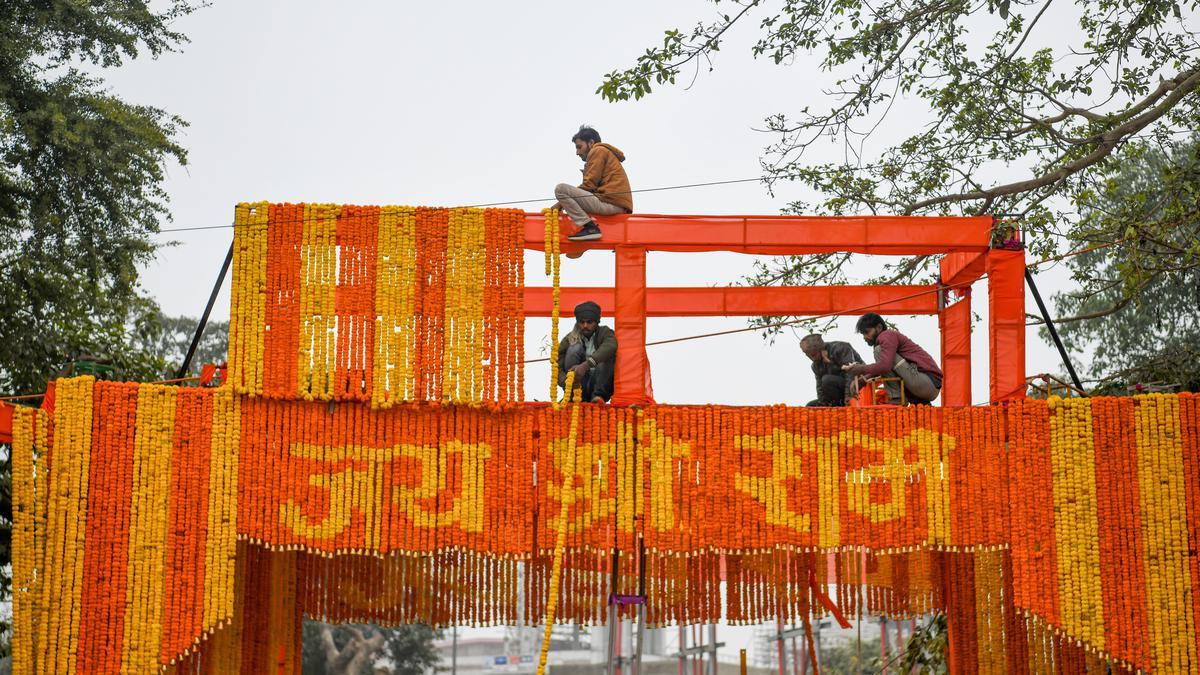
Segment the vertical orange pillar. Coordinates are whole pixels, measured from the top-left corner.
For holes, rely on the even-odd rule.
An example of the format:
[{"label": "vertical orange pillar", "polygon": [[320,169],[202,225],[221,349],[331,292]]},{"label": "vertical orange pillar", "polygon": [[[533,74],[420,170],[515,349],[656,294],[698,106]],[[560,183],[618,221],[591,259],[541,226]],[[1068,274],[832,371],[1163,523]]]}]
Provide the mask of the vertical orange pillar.
[{"label": "vertical orange pillar", "polygon": [[618,347],[612,404],[623,405],[653,403],[653,397],[648,358],[645,351],[646,333],[646,249],[638,247],[618,245],[615,250],[615,297],[616,307],[612,308],[615,318],[614,324]]},{"label": "vertical orange pillar", "polygon": [[[941,367],[944,375],[941,396],[942,406],[971,406],[971,305],[970,286],[959,290],[943,290],[938,318],[941,337]],[[953,304],[948,304],[947,295],[964,292],[963,297]]]},{"label": "vertical orange pillar", "polygon": [[1004,400],[1024,398],[1025,394],[1025,258],[1023,250],[991,250],[987,257],[987,269],[989,293],[989,343],[990,399],[993,403]]}]

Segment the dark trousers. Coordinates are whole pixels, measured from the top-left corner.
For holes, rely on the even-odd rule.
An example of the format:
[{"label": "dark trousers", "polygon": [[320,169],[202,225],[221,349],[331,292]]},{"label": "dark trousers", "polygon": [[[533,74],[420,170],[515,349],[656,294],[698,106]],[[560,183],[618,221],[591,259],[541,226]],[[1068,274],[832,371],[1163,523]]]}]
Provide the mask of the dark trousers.
[{"label": "dark trousers", "polygon": [[[607,401],[611,398],[613,390],[614,364],[611,360],[592,367],[584,377],[582,383],[578,382],[575,385],[582,389],[582,400],[587,403],[594,397],[598,396]],[[564,361],[560,366],[562,373],[586,361],[586,349],[581,342],[568,347]],[[565,377],[560,375],[560,386],[565,386]]]},{"label": "dark trousers", "polygon": [[845,405],[846,379],[844,375],[836,374],[826,374],[821,377],[818,387],[818,398],[806,404],[811,407],[841,407]]}]

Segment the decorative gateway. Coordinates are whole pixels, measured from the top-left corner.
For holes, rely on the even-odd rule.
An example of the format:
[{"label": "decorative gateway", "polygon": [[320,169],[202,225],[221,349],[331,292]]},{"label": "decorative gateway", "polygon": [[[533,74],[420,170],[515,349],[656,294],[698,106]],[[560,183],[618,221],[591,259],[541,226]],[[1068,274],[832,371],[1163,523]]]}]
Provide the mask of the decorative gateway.
[{"label": "decorative gateway", "polygon": [[[847,614],[917,615],[936,609],[951,615],[957,669],[1007,672],[1110,662],[1163,673],[1193,670],[1198,666],[1200,501],[1200,397],[1188,394],[1021,402],[999,407],[815,410],[780,407],[653,406],[640,410],[582,405],[574,454],[566,452],[571,409],[545,406],[478,407],[346,404],[243,398],[230,391],[75,379],[59,381],[52,410],[19,410],[14,420],[14,662],[22,672],[148,672],[170,664],[261,672],[281,654],[295,660],[299,614],[338,620],[456,624],[537,622],[545,609],[550,564],[564,499],[568,502],[564,567],[556,614],[561,621],[602,622],[612,551],[621,551],[620,591],[635,592],[638,539],[645,540],[650,622],[795,620],[822,612],[809,597],[808,577],[839,585],[838,603]],[[525,566],[525,616],[518,615],[517,567]],[[824,552],[838,552],[836,571],[825,566]]]},{"label": "decorative gateway", "polygon": [[[237,207],[228,385],[218,390],[60,379],[41,410],[17,409],[13,419],[13,666],[17,673],[296,672],[300,669],[301,617],[429,625],[605,621],[606,592],[633,593],[645,575],[649,623],[801,621],[824,612],[811,588],[832,583],[843,614],[912,617],[939,610],[949,616],[951,668],[957,672],[1098,671],[1107,666],[1175,673],[1200,670],[1200,396],[1186,395],[1011,402],[1003,407],[810,410],[784,407],[652,406],[641,408],[517,404],[523,397],[523,214],[514,210],[256,204]],[[547,268],[557,284],[557,251],[549,244]],[[551,242],[557,214],[545,216]],[[608,588],[616,552],[617,588]]]}]

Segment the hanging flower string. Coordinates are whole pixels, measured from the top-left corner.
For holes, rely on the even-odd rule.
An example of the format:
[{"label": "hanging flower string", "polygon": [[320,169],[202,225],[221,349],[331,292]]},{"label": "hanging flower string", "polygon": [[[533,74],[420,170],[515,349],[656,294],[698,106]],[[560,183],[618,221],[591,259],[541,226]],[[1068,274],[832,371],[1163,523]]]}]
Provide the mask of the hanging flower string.
[{"label": "hanging flower string", "polygon": [[563,566],[564,549],[568,530],[569,513],[574,500],[574,489],[577,440],[579,427],[580,393],[574,388],[574,372],[570,371],[566,376],[565,397],[571,403],[570,422],[566,446],[566,453],[562,463],[560,498],[560,505],[557,523],[554,553],[544,620],[545,628],[538,661],[537,675],[544,675],[559,596]]},{"label": "hanging flower string", "polygon": [[561,234],[559,224],[559,211],[555,209],[544,209],[543,214],[545,221],[545,245],[544,249],[545,261],[545,274],[552,277],[551,325],[550,348],[550,377],[549,402],[558,404],[558,378],[561,365],[558,360],[560,305],[560,269],[561,263],[560,248]]},{"label": "hanging flower string", "polygon": [[[648,621],[654,623],[801,621],[825,612],[810,589],[828,587],[842,615],[911,617],[944,611],[955,630],[954,663],[966,671],[999,672],[1050,667],[1073,672],[1101,666],[1172,673],[1197,671],[1200,573],[1191,554],[1200,542],[1200,397],[1189,394],[1015,402],[1004,407],[816,410],[789,407],[655,406],[635,409],[579,404],[570,372],[569,407],[391,404],[281,400],[236,393],[235,385],[216,390],[72,379],[56,382],[52,411],[16,409],[13,425],[14,672],[145,672],[169,666],[271,670],[262,653],[294,663],[295,617],[304,614],[337,620],[446,625],[511,623],[602,622],[613,548],[620,552],[617,590],[636,589],[638,537],[644,538]],[[450,319],[463,325],[463,338],[420,345],[441,362],[475,346],[470,291],[462,290]]]},{"label": "hanging flower string", "polygon": [[408,401],[436,401],[475,404],[511,403],[523,399],[524,252],[524,213],[513,209],[378,207],[325,204],[242,203],[236,208],[230,335],[230,379],[239,395],[324,401],[367,401],[377,409]]}]

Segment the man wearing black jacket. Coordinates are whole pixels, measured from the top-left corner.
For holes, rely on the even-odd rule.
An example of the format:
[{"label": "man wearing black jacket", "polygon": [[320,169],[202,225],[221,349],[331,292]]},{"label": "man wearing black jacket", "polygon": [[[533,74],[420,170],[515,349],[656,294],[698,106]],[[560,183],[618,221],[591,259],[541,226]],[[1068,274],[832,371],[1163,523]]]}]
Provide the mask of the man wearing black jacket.
[{"label": "man wearing black jacket", "polygon": [[818,398],[806,405],[817,407],[842,407],[856,395],[862,383],[843,372],[843,366],[863,362],[861,357],[849,343],[838,341],[825,342],[820,334],[811,334],[801,339],[800,348],[812,362],[812,370],[815,376]]},{"label": "man wearing black jacket", "polygon": [[582,389],[582,400],[597,403],[606,403],[612,397],[617,345],[614,331],[608,327],[599,325],[601,309],[597,303],[587,300],[574,308],[576,324],[573,330],[561,340],[558,349],[558,360],[560,367],[558,378],[559,387],[564,387],[568,371],[575,370],[575,387]]}]

